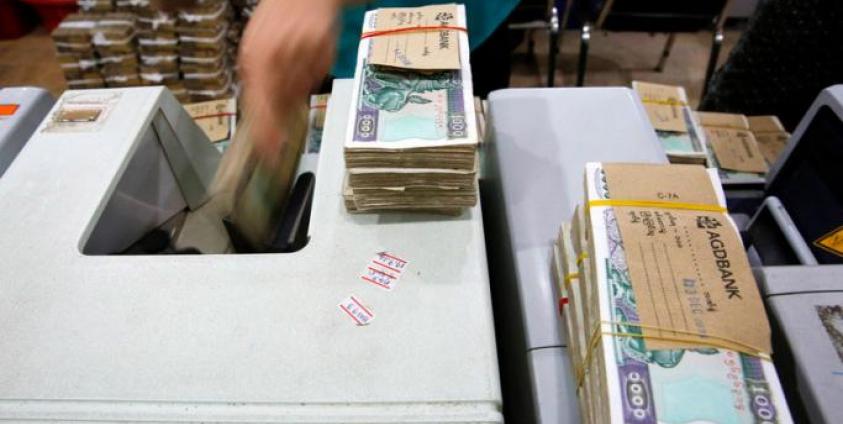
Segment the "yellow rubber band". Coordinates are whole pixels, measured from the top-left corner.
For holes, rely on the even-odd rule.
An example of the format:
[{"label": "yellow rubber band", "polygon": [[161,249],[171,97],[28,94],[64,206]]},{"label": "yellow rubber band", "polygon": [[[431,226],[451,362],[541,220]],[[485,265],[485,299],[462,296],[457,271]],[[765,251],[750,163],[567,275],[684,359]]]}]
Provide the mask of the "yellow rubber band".
[{"label": "yellow rubber band", "polygon": [[644,103],[661,105],[680,106],[687,106],[687,104],[683,102],[676,100],[667,100],[657,99],[645,98],[641,98],[641,101]]},{"label": "yellow rubber band", "polygon": [[728,211],[725,207],[718,205],[695,203],[660,201],[624,200],[618,200],[609,199],[605,200],[593,200],[588,202],[588,207],[642,207],[668,209],[675,209],[699,211],[725,213]]},{"label": "yellow rubber band", "polygon": [[581,252],[577,257],[576,263],[578,267],[584,260],[588,259],[588,253],[586,252]]},{"label": "yellow rubber band", "polygon": [[[630,322],[602,321],[595,325],[589,338],[588,346],[585,357],[579,368],[574,371],[577,381],[577,388],[582,387],[586,371],[592,359],[593,353],[601,339],[605,335],[621,337],[631,337],[649,340],[657,340],[692,344],[702,347],[711,347],[734,351],[764,360],[771,361],[770,355],[753,346],[724,337],[707,335],[681,330],[665,328]],[[622,325],[694,336],[696,338],[650,335],[608,331],[601,331],[603,324],[610,325]],[[698,340],[703,336],[705,341]]]},{"label": "yellow rubber band", "polygon": [[564,285],[566,290],[570,290],[570,288],[572,280],[577,279],[578,281],[579,277],[579,273],[570,273],[566,275],[565,275],[563,279]]}]

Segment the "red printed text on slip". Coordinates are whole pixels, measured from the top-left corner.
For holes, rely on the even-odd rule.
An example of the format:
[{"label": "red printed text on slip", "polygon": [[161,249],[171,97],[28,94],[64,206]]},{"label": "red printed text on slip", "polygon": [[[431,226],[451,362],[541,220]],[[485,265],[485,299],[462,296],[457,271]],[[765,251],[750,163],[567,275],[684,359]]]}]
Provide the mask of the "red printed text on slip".
[{"label": "red printed text on slip", "polygon": [[339,302],[338,307],[359,326],[368,325],[375,317],[370,308],[363,305],[356,296],[351,295]]},{"label": "red printed text on slip", "polygon": [[395,255],[385,252],[379,252],[367,263],[366,268],[361,276],[362,280],[387,290],[392,290],[405,270],[408,263],[407,261]]}]

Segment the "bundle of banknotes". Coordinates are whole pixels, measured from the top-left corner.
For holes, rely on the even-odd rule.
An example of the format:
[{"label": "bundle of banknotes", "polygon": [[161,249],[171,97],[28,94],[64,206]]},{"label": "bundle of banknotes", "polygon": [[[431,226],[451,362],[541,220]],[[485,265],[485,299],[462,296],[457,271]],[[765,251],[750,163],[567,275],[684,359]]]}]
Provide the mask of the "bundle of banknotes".
[{"label": "bundle of banknotes", "polygon": [[772,167],[784,150],[789,140],[790,136],[776,115],[762,115],[760,116],[748,116],[747,119],[749,125],[749,129],[754,135],[757,141],[762,154],[770,167]]},{"label": "bundle of banknotes", "polygon": [[570,222],[563,223],[553,250],[553,273],[567,302],[563,308],[563,322],[567,335],[582,420],[587,423],[786,423],[793,422],[771,359],[770,332],[763,306],[737,232],[726,211],[716,172],[693,165],[630,165],[590,163],[586,166],[585,198]]},{"label": "bundle of banknotes", "polygon": [[689,106],[687,96],[683,87],[633,81],[632,86],[640,98],[650,121],[671,163],[690,164],[700,164],[705,165],[708,155],[703,135],[693,116],[693,112]]},{"label": "bundle of banknotes", "polygon": [[741,114],[697,111],[695,115],[697,120],[703,128],[709,158],[708,162],[710,167],[718,168],[722,182],[747,182],[763,180],[768,170],[768,164],[753,133],[750,129],[747,117]]},{"label": "bundle of banknotes", "polygon": [[[463,31],[440,31],[453,34],[456,41],[435,31],[428,41],[441,48],[443,42],[451,42],[450,47],[459,49],[459,69],[418,70],[370,64],[370,51],[376,37],[360,39],[348,131],[345,141],[346,181],[343,195],[347,209],[352,212],[411,211],[457,214],[477,202],[477,152],[478,134],[472,86],[467,34]],[[450,16],[454,26],[466,27],[465,8],[461,5],[441,5],[424,8],[382,9],[366,12],[362,33],[373,32],[382,28],[377,25],[378,16],[408,18],[415,26],[436,25],[435,17]],[[455,13],[433,12],[432,7],[450,7]],[[399,36],[412,36],[409,32]]]}]

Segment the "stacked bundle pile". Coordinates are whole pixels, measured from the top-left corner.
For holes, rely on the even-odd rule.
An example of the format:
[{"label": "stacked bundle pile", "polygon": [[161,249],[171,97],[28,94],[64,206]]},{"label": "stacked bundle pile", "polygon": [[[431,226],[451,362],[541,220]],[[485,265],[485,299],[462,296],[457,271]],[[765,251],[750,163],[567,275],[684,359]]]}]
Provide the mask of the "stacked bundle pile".
[{"label": "stacked bundle pile", "polygon": [[52,33],[54,44],[57,51],[57,57],[69,87],[73,89],[93,88],[104,87],[105,83],[98,69],[98,60],[92,42],[92,32],[98,23],[96,15],[80,14],[71,14],[66,17]]},{"label": "stacked bundle pile", "polygon": [[681,422],[788,423],[792,421],[771,356],[770,327],[737,229],[726,210],[717,174],[698,166],[611,164],[590,163],[586,165],[584,203],[578,207],[571,223],[563,223],[554,252],[554,273],[568,302],[563,311],[582,418],[584,423]]},{"label": "stacked bundle pile", "polygon": [[190,100],[181,78],[179,63],[179,40],[176,31],[177,18],[175,14],[155,9],[150,7],[137,10],[139,34],[138,38],[140,58],[140,76],[145,85],[166,85],[182,103]]},{"label": "stacked bundle pile", "polygon": [[107,87],[121,87],[142,85],[138,71],[138,66],[136,40],[136,19],[134,14],[122,12],[106,13],[98,20],[92,40],[99,58],[100,70]]},{"label": "stacked bundle pile", "polygon": [[[382,37],[364,36],[359,45],[349,129],[345,144],[345,159],[347,170],[344,198],[347,209],[352,212],[397,211],[421,211],[454,214],[476,204],[477,133],[466,32],[459,29],[465,27],[464,6],[441,5],[418,8],[381,9],[367,12],[364,22],[364,35],[410,27],[456,28],[456,30],[408,31]],[[380,54],[386,43],[404,46],[399,55]],[[439,62],[421,69],[422,60],[431,58]],[[400,63],[379,63],[381,59],[392,60],[398,57]]]},{"label": "stacked bundle pile", "polygon": [[205,0],[194,7],[179,11],[176,31],[178,35],[180,59],[180,68],[185,86],[192,102],[197,102],[233,96],[233,79],[231,54],[232,50],[229,45],[228,38],[229,24],[232,20],[233,14],[228,0]]},{"label": "stacked bundle pile", "polygon": [[234,96],[236,76],[233,69],[240,40],[245,22],[257,4],[257,0],[235,0],[238,9],[233,9],[229,0],[195,0],[192,7],[174,12],[158,10],[150,0],[78,0],[82,13],[69,15],[53,34],[59,61],[71,89],[147,85],[166,85],[181,102],[196,102],[228,98]]},{"label": "stacked bundle pile", "polygon": [[[230,48],[230,56],[233,63],[237,64],[237,57],[240,44],[246,25],[254,12],[259,0],[231,0],[232,7],[234,10],[235,17],[231,23],[228,36]],[[236,66],[234,70],[235,81],[239,81],[239,77]]]},{"label": "stacked bundle pile", "polygon": [[135,18],[133,14],[112,12],[101,14],[71,14],[53,31],[52,35],[57,51],[57,56],[65,75],[69,87],[73,89],[140,85],[135,40]]}]

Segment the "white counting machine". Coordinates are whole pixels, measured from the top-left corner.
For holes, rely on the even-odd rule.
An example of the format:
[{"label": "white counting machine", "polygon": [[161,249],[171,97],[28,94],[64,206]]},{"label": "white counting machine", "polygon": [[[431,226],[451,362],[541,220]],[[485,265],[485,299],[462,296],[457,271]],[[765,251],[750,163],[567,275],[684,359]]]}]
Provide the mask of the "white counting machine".
[{"label": "white counting machine", "polygon": [[[306,246],[293,253],[130,255],[120,254],[139,236],[187,210],[198,210],[207,201],[207,190],[220,156],[172,96],[162,88],[66,91],[0,180],[0,401],[0,420],[50,422],[355,422],[496,423],[502,421],[499,377],[481,211],[478,205],[458,217],[406,215],[349,215],[342,204],[343,144],[352,82],[338,80],[330,100]],[[408,260],[406,271],[392,291],[386,291],[359,278],[373,255],[386,250]],[[376,317],[366,326],[357,325],[337,305],[352,294]]]}]

